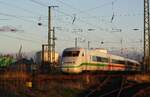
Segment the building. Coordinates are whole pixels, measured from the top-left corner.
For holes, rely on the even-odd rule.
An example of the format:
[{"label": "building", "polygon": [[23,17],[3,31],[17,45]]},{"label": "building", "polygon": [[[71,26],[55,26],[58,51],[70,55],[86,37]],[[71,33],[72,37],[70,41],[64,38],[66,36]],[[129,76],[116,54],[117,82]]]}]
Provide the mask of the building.
[{"label": "building", "polygon": [[[36,53],[35,58],[35,63],[37,64],[41,64],[42,62],[42,52],[40,51]],[[51,62],[54,63],[58,64],[59,62],[59,55],[56,51],[55,53],[55,57],[53,61]],[[46,62],[44,63],[48,62],[48,51],[44,51],[44,58],[43,62]],[[52,60],[52,59],[51,58],[51,60]]]}]

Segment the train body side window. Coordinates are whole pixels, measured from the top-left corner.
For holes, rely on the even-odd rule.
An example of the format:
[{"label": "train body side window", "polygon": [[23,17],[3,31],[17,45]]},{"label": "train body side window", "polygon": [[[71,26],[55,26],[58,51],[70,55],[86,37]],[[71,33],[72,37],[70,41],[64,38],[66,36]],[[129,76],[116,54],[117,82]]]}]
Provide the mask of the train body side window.
[{"label": "train body side window", "polygon": [[119,64],[125,64],[125,61],[121,60],[112,59],[112,63]]},{"label": "train body side window", "polygon": [[97,57],[97,62],[101,62],[101,57]]},{"label": "train body side window", "polygon": [[97,62],[97,57],[96,56],[92,56],[92,61],[93,61]]},{"label": "train body side window", "polygon": [[133,67],[134,63],[133,62],[127,61],[127,65],[132,65]]},{"label": "train body side window", "polygon": [[99,62],[108,62],[108,58],[106,58],[98,56],[92,56],[92,61]]},{"label": "train body side window", "polygon": [[101,62],[108,62],[109,61],[108,58],[102,57],[101,58]]}]

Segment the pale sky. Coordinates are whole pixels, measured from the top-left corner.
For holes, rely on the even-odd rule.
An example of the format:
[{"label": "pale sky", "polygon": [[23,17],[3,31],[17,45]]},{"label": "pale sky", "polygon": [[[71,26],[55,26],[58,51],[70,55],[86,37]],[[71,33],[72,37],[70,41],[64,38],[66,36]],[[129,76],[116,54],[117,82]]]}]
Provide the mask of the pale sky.
[{"label": "pale sky", "polygon": [[[14,28],[18,30],[17,32],[5,31],[0,31],[0,52],[18,52],[20,46],[21,44],[23,48],[23,52],[37,51],[41,49],[41,45],[47,43],[47,36],[48,30],[47,32],[48,16],[48,6],[60,6],[57,8],[52,9],[52,24],[56,29],[56,38],[57,36],[56,45],[56,51],[61,52],[64,48],[69,47],[74,47],[74,41],[75,37],[78,37],[78,46],[82,47],[87,48],[87,41],[91,41],[90,47],[95,48],[106,48],[111,50],[125,48],[123,49],[142,51],[143,47],[143,8],[143,4],[144,0],[0,0],[0,29],[5,27]],[[39,21],[43,26],[38,26]],[[100,44],[103,40],[104,44]],[[90,32],[89,29],[93,29]]]}]

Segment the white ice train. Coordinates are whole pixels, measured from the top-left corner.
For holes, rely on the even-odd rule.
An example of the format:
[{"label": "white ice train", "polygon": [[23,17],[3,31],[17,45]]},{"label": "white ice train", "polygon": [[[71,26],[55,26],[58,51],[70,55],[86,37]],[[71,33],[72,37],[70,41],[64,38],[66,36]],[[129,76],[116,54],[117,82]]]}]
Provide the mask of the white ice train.
[{"label": "white ice train", "polygon": [[66,48],[63,52],[61,60],[61,70],[66,73],[80,73],[84,71],[140,71],[140,63],[134,60],[133,60],[118,56],[107,53],[107,51],[103,49],[95,49],[89,50],[82,48]]}]

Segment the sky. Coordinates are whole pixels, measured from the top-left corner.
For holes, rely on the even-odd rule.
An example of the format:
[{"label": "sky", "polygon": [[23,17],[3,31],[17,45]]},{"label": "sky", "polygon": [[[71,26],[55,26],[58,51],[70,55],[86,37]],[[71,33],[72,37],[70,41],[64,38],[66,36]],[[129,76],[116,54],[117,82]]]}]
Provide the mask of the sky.
[{"label": "sky", "polygon": [[[75,43],[75,38],[79,39],[78,40],[78,46],[81,47],[87,48],[88,41],[90,41],[90,48],[104,48],[112,50],[122,49],[126,51],[133,50],[139,52],[143,52],[143,4],[144,0],[0,0],[0,29],[5,28],[9,29],[14,28],[18,30],[16,32],[12,31],[0,31],[0,53],[11,53],[18,52],[21,45],[22,45],[22,51],[25,52],[39,51],[42,47],[42,44],[47,44],[48,30],[48,6],[59,6],[52,9],[51,13],[52,15],[52,27],[55,27],[56,39],[57,37],[56,44],[56,51],[61,52],[65,48],[70,47],[74,47]],[[39,23],[43,24],[40,26],[37,24]]]}]

